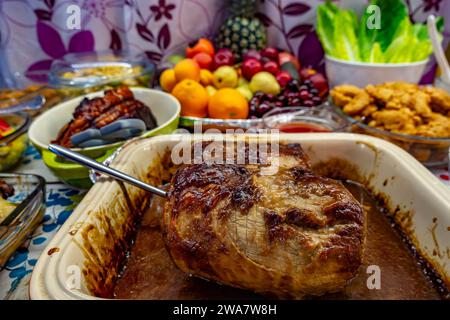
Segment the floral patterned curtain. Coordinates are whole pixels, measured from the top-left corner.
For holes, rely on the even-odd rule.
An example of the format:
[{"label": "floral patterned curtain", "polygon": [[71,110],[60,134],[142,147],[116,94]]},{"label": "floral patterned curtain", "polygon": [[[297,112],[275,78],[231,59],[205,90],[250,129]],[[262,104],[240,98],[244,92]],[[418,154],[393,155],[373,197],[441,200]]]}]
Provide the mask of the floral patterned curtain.
[{"label": "floral patterned curtain", "polygon": [[[62,58],[65,54],[92,50],[121,49],[145,53],[150,59],[159,64],[163,63],[168,56],[181,52],[188,42],[200,36],[213,37],[226,15],[227,1],[223,0],[0,0],[0,85],[14,87],[47,80],[45,71],[49,69],[53,60]],[[259,0],[258,15],[267,27],[270,45],[286,49],[298,55],[303,64],[323,69],[323,52],[314,30],[316,6],[324,0]],[[450,0],[406,0],[412,20],[423,23],[429,13],[443,15],[450,22]],[[68,15],[67,9],[72,3],[81,7],[81,30],[69,30],[66,25]],[[362,0],[339,0],[342,5],[360,8],[367,2]],[[423,80],[430,82],[434,75],[434,67],[432,62]],[[450,35],[450,23],[446,23],[446,44]],[[43,74],[33,75],[31,71],[43,70]]]}]

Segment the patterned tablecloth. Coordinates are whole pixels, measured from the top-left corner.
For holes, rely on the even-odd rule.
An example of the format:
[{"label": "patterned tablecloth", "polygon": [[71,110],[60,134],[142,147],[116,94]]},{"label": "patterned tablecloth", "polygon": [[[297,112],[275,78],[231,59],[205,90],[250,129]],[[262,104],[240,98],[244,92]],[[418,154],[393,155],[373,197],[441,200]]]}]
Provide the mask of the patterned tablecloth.
[{"label": "patterned tablecloth", "polygon": [[[43,163],[39,154],[31,145],[27,150],[21,164],[16,170],[17,172],[32,173],[38,174],[44,177],[47,181],[46,188],[47,188],[46,211],[43,221],[33,234],[16,252],[11,258],[4,268],[0,272],[0,299],[28,299],[28,287],[31,273],[41,253],[84,196],[85,192],[66,185],[59,181],[47,168]],[[442,182],[450,187],[450,179],[447,168],[442,168],[432,171]]]}]

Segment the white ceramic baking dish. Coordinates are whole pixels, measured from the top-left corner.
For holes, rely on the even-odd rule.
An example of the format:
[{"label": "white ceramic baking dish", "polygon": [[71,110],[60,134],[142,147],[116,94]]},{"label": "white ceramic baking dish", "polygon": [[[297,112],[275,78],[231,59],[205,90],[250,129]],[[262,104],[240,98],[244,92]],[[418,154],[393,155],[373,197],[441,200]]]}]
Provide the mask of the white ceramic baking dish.
[{"label": "white ceramic baking dish", "polygon": [[[293,134],[281,135],[281,141],[301,143],[313,162],[317,163],[334,159],[343,159],[356,166],[358,172],[372,192],[382,195],[400,223],[415,245],[439,273],[448,285],[450,277],[450,263],[449,259],[450,241],[449,233],[450,219],[450,190],[409,154],[391,143],[368,136],[342,133],[338,134],[317,134]],[[45,250],[34,269],[30,287],[30,295],[32,299],[97,299],[90,290],[100,291],[110,284],[111,278],[118,274],[119,267],[118,262],[125,253],[120,251],[134,230],[133,225],[137,212],[146,206],[147,193],[132,186],[124,186],[105,177],[101,177],[88,193]],[[131,175],[151,183],[160,183],[164,170],[161,165],[161,160],[174,145],[180,141],[182,135],[170,135],[135,141],[128,144],[120,151],[111,165]],[[227,138],[243,139],[244,135]]]}]

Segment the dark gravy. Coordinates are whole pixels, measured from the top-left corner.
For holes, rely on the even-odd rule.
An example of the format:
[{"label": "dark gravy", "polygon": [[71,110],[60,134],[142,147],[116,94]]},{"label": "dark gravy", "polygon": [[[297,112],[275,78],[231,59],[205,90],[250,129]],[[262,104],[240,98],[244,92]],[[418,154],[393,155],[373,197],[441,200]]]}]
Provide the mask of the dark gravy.
[{"label": "dark gravy", "polygon": [[[363,206],[367,214],[367,234],[364,261],[358,274],[342,292],[324,295],[318,299],[440,299],[440,294],[433,284],[424,274],[420,265],[398,232],[391,226],[391,222],[377,205],[375,201],[364,188],[352,183],[345,183],[346,186]],[[114,297],[122,299],[263,299],[263,297],[252,292],[233,288],[190,276],[180,271],[173,263],[165,247],[159,227],[159,223],[155,217],[155,210],[160,212],[162,201],[159,197],[155,197],[150,208],[144,216],[129,258],[125,265],[121,278],[117,281],[114,291]],[[369,290],[366,283],[369,275],[366,268],[371,265],[377,265],[381,272],[381,288]]]}]

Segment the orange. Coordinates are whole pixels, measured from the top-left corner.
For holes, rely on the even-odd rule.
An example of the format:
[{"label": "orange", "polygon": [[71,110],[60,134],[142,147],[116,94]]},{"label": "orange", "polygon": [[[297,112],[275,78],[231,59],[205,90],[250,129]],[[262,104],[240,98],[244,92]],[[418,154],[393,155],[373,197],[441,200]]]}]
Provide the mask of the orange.
[{"label": "orange", "polygon": [[197,82],[193,80],[189,79],[185,79],[178,83],[174,88],[171,94],[177,98],[181,105],[181,115],[185,116],[206,117],[208,108],[208,103],[209,97],[206,89]]},{"label": "orange", "polygon": [[189,45],[186,49],[186,55],[188,58],[192,58],[197,54],[201,52],[206,53],[212,57],[214,56],[215,52],[214,46],[213,46],[212,42],[205,38],[200,38],[195,42]]},{"label": "orange", "polygon": [[209,70],[205,69],[201,69],[200,72],[200,82],[203,86],[207,86],[213,83],[213,75]]},{"label": "orange", "polygon": [[163,71],[160,77],[160,84],[163,90],[170,93],[176,84],[176,82],[175,73],[173,69],[165,69],[167,70]]},{"label": "orange", "polygon": [[249,108],[248,103],[246,99],[240,92],[235,89],[229,88],[222,88],[215,93],[210,99],[208,106],[208,113],[211,118],[226,119],[247,119],[249,112]]},{"label": "orange", "polygon": [[174,69],[175,75],[175,77],[178,82],[183,80],[186,79],[191,79],[197,81],[201,80],[200,79],[200,68],[198,64],[198,63],[191,59],[183,59],[175,65]]}]

